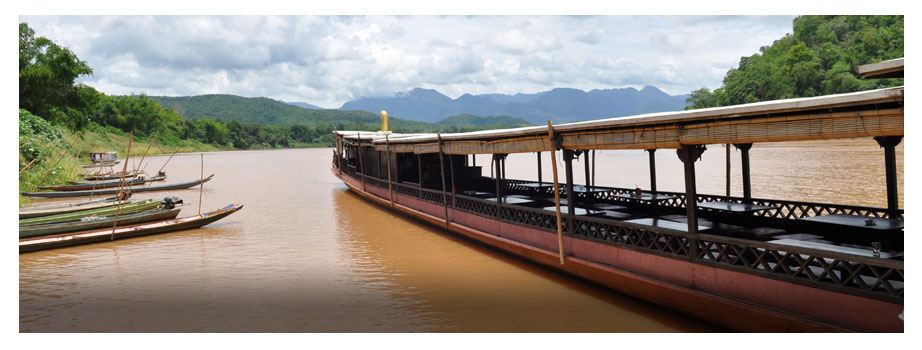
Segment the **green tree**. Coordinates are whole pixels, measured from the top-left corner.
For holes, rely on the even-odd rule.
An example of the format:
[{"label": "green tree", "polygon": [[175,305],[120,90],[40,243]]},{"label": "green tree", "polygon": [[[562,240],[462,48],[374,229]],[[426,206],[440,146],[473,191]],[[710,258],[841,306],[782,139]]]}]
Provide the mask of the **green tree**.
[{"label": "green tree", "polygon": [[903,79],[886,79],[864,80],[857,76],[856,66],[904,56],[903,16],[800,16],[793,21],[793,33],[778,39],[769,46],[760,47],[759,53],[741,58],[737,68],[730,69],[726,74],[721,87],[711,92],[706,89],[694,90],[688,100],[690,104],[689,109],[731,105],[788,98],[817,96],[903,85]]},{"label": "green tree", "polygon": [[61,122],[74,129],[80,129],[87,125],[86,116],[98,100],[98,93],[91,87],[73,84],[76,78],[93,73],[92,69],[67,48],[58,45],[44,37],[35,37],[34,31],[25,23],[19,24],[19,107],[47,119]]}]

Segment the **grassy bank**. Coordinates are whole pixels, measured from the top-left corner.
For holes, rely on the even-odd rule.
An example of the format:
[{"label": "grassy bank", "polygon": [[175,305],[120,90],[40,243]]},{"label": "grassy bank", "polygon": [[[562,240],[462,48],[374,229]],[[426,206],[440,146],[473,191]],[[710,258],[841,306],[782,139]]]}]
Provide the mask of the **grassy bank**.
[{"label": "grassy bank", "polygon": [[[63,184],[69,181],[81,180],[82,164],[89,164],[88,152],[118,151],[118,158],[124,161],[130,135],[116,128],[93,126],[79,132],[74,132],[60,126],[51,124],[41,118],[20,110],[19,165],[20,171],[29,166],[19,177],[19,192],[37,191],[37,186]],[[147,149],[147,155],[170,154],[174,152],[206,152],[232,149],[230,146],[221,147],[196,141],[184,140],[157,140],[147,148],[153,138],[153,135],[145,137],[137,137],[132,140],[131,158],[140,157]],[[19,206],[30,206],[30,198],[19,195]]]}]

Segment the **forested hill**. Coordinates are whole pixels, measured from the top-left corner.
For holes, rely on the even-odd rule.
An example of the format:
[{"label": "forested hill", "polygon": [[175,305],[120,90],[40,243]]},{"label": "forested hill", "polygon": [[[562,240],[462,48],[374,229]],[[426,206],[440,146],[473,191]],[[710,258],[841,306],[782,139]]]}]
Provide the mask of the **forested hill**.
[{"label": "forested hill", "polygon": [[759,53],[740,59],[738,67],[727,71],[721,87],[713,91],[703,88],[692,92],[688,100],[691,104],[685,109],[714,107],[790,98],[818,96],[859,91],[903,85],[903,79],[863,79],[857,76],[856,66],[904,57],[904,20],[903,16],[801,16],[793,20],[793,33],[776,40],[772,45],[760,47]]},{"label": "forested hill", "polygon": [[[233,120],[243,124],[275,125],[288,127],[296,125],[302,125],[311,127],[324,126],[329,126],[341,129],[363,124],[368,125],[380,125],[380,115],[363,111],[345,111],[321,109],[309,109],[263,97],[253,98],[222,94],[208,95],[174,97],[160,96],[148,96],[165,108],[174,110],[185,119],[206,117],[227,123]],[[390,127],[404,131],[416,131],[431,130],[437,126],[427,123],[405,120],[398,118],[389,118]]]},{"label": "forested hill", "polygon": [[685,100],[687,96],[671,96],[655,87],[647,86],[640,90],[631,88],[593,90],[588,92],[570,88],[558,88],[534,94],[517,94],[513,95],[495,94],[475,95],[465,94],[455,99],[450,98],[435,90],[418,88],[406,92],[398,93],[392,97],[362,98],[345,103],[339,110],[357,110],[372,111],[384,109],[393,114],[409,119],[430,122],[435,122],[450,116],[465,114],[484,116],[493,116],[502,115],[520,118],[534,124],[540,124],[550,119],[558,123],[581,121],[658,112],[682,110],[686,105]]}]

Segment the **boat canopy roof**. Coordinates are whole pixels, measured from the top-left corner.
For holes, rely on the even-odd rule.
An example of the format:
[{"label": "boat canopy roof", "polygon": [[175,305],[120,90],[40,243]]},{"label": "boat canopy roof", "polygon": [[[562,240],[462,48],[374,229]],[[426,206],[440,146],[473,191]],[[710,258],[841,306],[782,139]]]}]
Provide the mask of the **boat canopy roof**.
[{"label": "boat canopy roof", "polygon": [[904,59],[902,58],[901,58],[870,64],[858,66],[857,71],[860,76],[864,78],[904,78]]},{"label": "boat canopy roof", "polygon": [[[904,132],[903,121],[904,86],[824,96],[768,101],[730,106],[670,112],[664,112],[554,125],[554,133],[560,137],[560,145],[567,149],[644,149],[677,148],[687,145],[792,141],[848,138],[878,136],[902,136]],[[554,146],[549,138],[547,125],[460,133],[432,134],[390,134],[388,138],[376,132],[336,131],[336,134],[351,141],[375,146],[379,150],[389,150],[395,152],[436,153],[440,151],[450,154],[504,153],[548,151]],[[439,138],[443,141],[440,148]]]}]

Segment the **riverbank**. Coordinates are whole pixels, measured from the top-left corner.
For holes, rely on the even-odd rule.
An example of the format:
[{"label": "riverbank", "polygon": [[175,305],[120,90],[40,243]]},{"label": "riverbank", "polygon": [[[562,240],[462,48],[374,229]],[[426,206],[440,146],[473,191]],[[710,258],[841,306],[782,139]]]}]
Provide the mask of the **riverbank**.
[{"label": "riverbank", "polygon": [[[103,152],[114,151],[118,152],[118,158],[124,161],[129,141],[129,134],[115,128],[93,125],[79,132],[71,131],[64,127],[52,124],[28,112],[20,111],[19,162],[19,192],[35,191],[39,185],[60,184],[81,179],[82,164],[89,164],[88,152]],[[232,150],[232,146],[223,146],[204,143],[196,140],[154,140],[154,135],[133,138],[130,158],[135,159],[145,154],[149,156],[164,154]],[[31,202],[30,198],[19,195],[19,207],[27,206]]]}]

